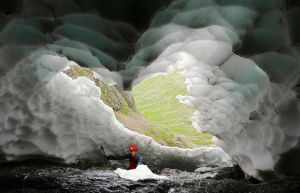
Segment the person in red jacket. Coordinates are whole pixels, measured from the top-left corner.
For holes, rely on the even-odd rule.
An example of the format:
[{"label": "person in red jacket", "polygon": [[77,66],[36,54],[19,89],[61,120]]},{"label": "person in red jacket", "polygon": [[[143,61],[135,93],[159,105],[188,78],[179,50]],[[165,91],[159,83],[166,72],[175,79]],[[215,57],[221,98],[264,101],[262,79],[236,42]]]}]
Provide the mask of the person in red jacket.
[{"label": "person in red jacket", "polygon": [[137,166],[143,163],[142,155],[138,154],[138,150],[137,146],[131,146],[130,148],[130,152],[132,153],[120,156],[111,156],[113,155],[107,156],[107,159],[112,160],[116,160],[129,159],[129,161],[130,165],[128,169],[136,169]]}]

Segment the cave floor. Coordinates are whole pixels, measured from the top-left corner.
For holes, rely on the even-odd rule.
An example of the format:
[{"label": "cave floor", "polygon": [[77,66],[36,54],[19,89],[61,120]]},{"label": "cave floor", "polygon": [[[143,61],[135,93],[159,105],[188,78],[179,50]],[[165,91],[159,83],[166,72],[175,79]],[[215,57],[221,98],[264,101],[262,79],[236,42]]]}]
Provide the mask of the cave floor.
[{"label": "cave floor", "polygon": [[199,171],[189,172],[181,171],[173,169],[164,169],[158,173],[168,176],[170,180],[145,180],[133,181],[122,179],[109,168],[91,167],[87,169],[82,169],[66,166],[54,166],[41,167],[22,165],[11,167],[0,167],[0,193],[80,193],[96,193],[100,192],[111,193],[118,193],[129,192],[140,193],[145,192],[160,193],[164,192],[175,193],[189,192],[210,193],[244,193],[248,192],[257,193],[277,193],[300,192],[298,188],[294,185],[289,184],[283,181],[274,181],[262,183],[246,180],[241,173],[233,168],[208,169]]}]

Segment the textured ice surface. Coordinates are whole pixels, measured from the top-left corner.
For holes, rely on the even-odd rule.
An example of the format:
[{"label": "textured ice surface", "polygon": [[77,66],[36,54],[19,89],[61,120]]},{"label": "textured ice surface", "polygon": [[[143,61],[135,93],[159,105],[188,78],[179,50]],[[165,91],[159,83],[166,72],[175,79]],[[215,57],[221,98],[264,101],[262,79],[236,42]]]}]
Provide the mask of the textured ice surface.
[{"label": "textured ice surface", "polygon": [[161,146],[152,139],[129,130],[117,121],[111,108],[105,105],[100,99],[101,93],[100,88],[96,86],[94,82],[84,77],[80,77],[74,80],[61,71],[67,70],[69,65],[77,65],[77,64],[46,49],[39,49],[29,55],[19,62],[2,80],[0,103],[1,107],[1,131],[0,142],[1,150],[8,161],[22,158],[24,156],[41,155],[47,157],[51,157],[62,158],[65,162],[70,163],[74,162],[79,159],[94,159],[94,161],[103,158],[99,149],[99,144],[105,148],[107,154],[120,154],[127,153],[129,146],[134,144],[138,145],[143,156],[153,166],[170,166],[191,169],[205,165],[217,166],[216,165],[230,164],[229,157],[219,148],[212,147],[189,150]]},{"label": "textured ice surface", "polygon": [[18,12],[5,16],[1,16],[0,53],[0,106],[0,150],[3,160],[21,159],[35,155],[60,158],[66,162],[73,162],[79,159],[101,159],[98,146],[102,145],[110,154],[121,154],[127,152],[129,145],[139,145],[144,158],[154,165],[192,169],[202,166],[229,164],[227,155],[219,148],[201,148],[190,150],[160,146],[150,138],[128,130],[116,120],[111,109],[100,100],[101,90],[91,81],[83,77],[74,80],[61,72],[70,65],[79,65],[92,69],[95,76],[109,83],[115,83],[127,89],[153,75],[171,71],[174,64],[184,68],[183,74],[187,79],[189,96],[176,96],[180,101],[197,110],[194,116],[194,125],[198,130],[215,135],[219,145],[248,174],[260,179],[265,179],[264,170],[270,178],[270,173],[288,175],[300,172],[299,163],[300,110],[299,99],[300,54],[299,43],[299,17],[300,9],[295,1],[282,1],[204,0],[177,0],[156,14],[147,30],[139,33],[131,24],[103,18],[93,7],[97,7],[95,1],[89,5],[80,1],[24,1]]},{"label": "textured ice surface", "polygon": [[[263,179],[257,171],[273,171],[280,158],[281,154],[296,147],[299,137],[299,96],[294,89],[298,83],[300,75],[299,54],[297,47],[289,46],[293,34],[289,33],[286,14],[276,9],[261,14],[259,10],[255,11],[246,7],[234,6],[228,6],[215,9],[210,3],[196,12],[190,11],[183,12],[182,10],[191,3],[193,9],[199,10],[194,7],[198,3],[202,8],[202,3],[193,1],[179,1],[181,8],[176,9],[171,6],[163,12],[170,12],[174,18],[158,28],[160,18],[152,20],[154,27],[145,32],[139,42],[140,50],[134,59],[143,60],[156,53],[151,50],[162,50],[151,64],[144,68],[139,69],[138,78],[132,84],[136,84],[154,73],[168,72],[173,64],[181,65],[185,70],[182,74],[187,78],[189,96],[177,96],[179,100],[191,107],[196,109],[194,126],[201,131],[210,133],[216,136],[219,144],[242,168],[247,174]],[[252,55],[251,60],[236,54],[231,49],[240,47],[243,55]],[[150,54],[139,56],[145,50]],[[129,65],[140,64],[133,60]],[[254,26],[254,20],[258,20],[256,26]],[[177,23],[186,27],[176,26]],[[208,19],[203,21],[203,17]]]}]

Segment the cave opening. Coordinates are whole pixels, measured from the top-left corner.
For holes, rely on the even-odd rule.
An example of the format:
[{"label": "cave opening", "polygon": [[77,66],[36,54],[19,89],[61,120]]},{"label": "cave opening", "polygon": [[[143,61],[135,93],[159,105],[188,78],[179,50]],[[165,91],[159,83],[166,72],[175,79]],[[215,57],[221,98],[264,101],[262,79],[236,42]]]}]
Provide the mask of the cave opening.
[{"label": "cave opening", "polygon": [[[73,163],[79,160],[105,160],[99,150],[99,144],[105,147],[108,153],[121,154],[127,151],[130,144],[137,144],[153,166],[178,168],[186,170],[193,170],[198,167],[228,165],[230,158],[241,167],[246,174],[262,181],[277,178],[295,178],[299,173],[299,105],[299,31],[299,4],[297,0],[246,1],[232,0],[206,0],[150,1],[128,0],[104,1],[67,0],[63,1],[35,0],[21,0],[13,1],[5,0],[0,2],[0,46],[0,63],[1,79],[0,96],[1,113],[0,120],[0,159],[4,162],[26,159],[31,156],[54,157],[65,163]],[[129,102],[125,108],[119,105],[111,105],[110,88],[125,95],[130,89],[136,98],[136,107]],[[219,147],[214,146],[210,136],[202,140],[196,133],[196,129],[216,136]],[[132,127],[135,119],[145,119],[139,123],[148,127],[139,131]],[[183,71],[174,68],[172,73],[169,67],[178,62],[185,67]],[[156,94],[164,97],[161,103],[157,100]],[[180,79],[175,72],[184,75],[185,79]],[[181,105],[189,106],[192,110],[184,109]],[[131,114],[134,107],[137,114]],[[158,73],[164,73],[156,76],[149,77]],[[188,86],[183,86],[184,82],[188,82]],[[185,120],[178,117],[185,115]],[[132,129],[128,131],[126,124]],[[134,119],[131,123],[127,119]],[[174,119],[178,120],[174,126]]]},{"label": "cave opening", "polygon": [[[188,96],[186,78],[181,73],[183,72],[183,68],[175,64],[169,68],[171,72],[153,74],[148,78],[132,87],[131,91],[129,93],[133,99],[130,101],[124,94],[123,97],[127,103],[118,104],[118,107],[112,107],[118,110],[115,114],[118,120],[126,127],[137,132],[151,137],[162,145],[170,146],[174,146],[182,148],[194,148],[206,146],[213,146],[217,145],[212,140],[212,136],[209,134],[205,134],[195,128],[193,117],[196,111],[190,107],[180,102],[179,97]],[[105,97],[101,100],[109,100],[108,93],[104,93]]]}]

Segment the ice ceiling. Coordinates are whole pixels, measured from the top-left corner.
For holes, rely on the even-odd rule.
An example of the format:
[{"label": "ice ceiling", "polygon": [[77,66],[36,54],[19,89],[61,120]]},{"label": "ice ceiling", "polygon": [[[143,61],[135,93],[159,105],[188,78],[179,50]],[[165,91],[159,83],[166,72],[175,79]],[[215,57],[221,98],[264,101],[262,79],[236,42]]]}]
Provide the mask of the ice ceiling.
[{"label": "ice ceiling", "polygon": [[176,64],[184,68],[183,74],[187,79],[189,96],[177,96],[180,101],[197,110],[194,124],[197,129],[215,135],[220,146],[246,173],[259,179],[288,176],[300,173],[300,147],[299,138],[300,134],[299,103],[300,83],[300,35],[300,3],[296,0],[179,0],[175,1],[133,0],[89,0],[5,0],[0,2],[0,46],[0,115],[0,147],[1,161],[17,160],[35,156],[47,158],[58,158],[67,163],[82,159],[100,160],[99,144],[106,148],[107,153],[124,153],[132,143],[138,145],[149,164],[161,167],[175,167],[187,169],[213,165],[217,166],[230,164],[228,157],[220,148],[201,148],[189,150],[161,146],[150,138],[130,131],[117,121],[111,109],[100,100],[101,91],[92,81],[83,77],[74,80],[62,72],[72,65],[78,65],[92,69],[95,76],[107,82],[114,83],[130,91],[131,86],[156,73],[167,72]]}]

